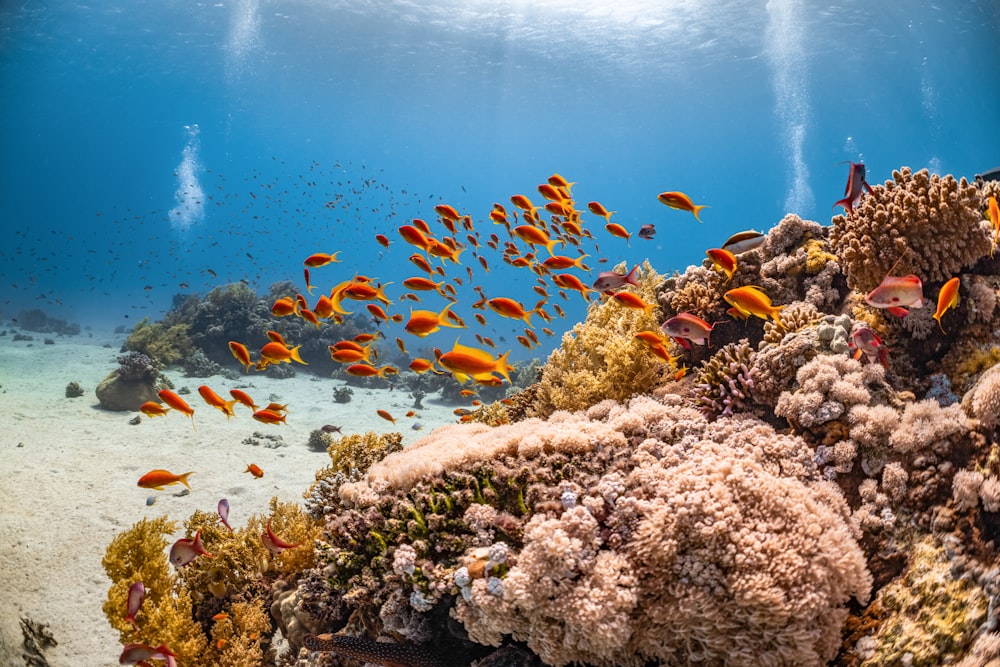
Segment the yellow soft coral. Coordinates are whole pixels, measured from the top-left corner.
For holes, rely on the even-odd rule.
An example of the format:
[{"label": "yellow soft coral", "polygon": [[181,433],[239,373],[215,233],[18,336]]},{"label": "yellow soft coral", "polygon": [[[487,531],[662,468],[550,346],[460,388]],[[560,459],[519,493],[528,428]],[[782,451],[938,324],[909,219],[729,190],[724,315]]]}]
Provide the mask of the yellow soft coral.
[{"label": "yellow soft coral", "polygon": [[[106,574],[113,582],[103,609],[111,625],[120,633],[122,643],[143,643],[155,646],[165,644],[177,655],[180,665],[202,665],[201,659],[207,647],[207,639],[199,626],[193,619],[193,603],[189,589],[183,586],[172,572],[166,556],[167,538],[176,528],[176,524],[164,517],[151,520],[143,519],[112,540],[102,561]],[[145,600],[136,619],[138,631],[125,621],[128,587],[140,580],[146,589]]]},{"label": "yellow soft coral", "polygon": [[[653,389],[666,365],[633,337],[640,331],[657,329],[659,323],[654,316],[642,310],[627,308],[612,299],[590,306],[586,320],[564,335],[561,346],[552,353],[544,366],[535,402],[531,412],[532,416],[544,417],[557,410],[581,410],[607,398],[622,400]],[[636,292],[646,303],[653,303],[661,278],[646,261]]]},{"label": "yellow soft coral", "polygon": [[137,323],[127,338],[125,344],[125,349],[141,352],[158,362],[165,365],[176,364],[189,356],[194,350],[193,344],[188,334],[188,324],[175,324],[171,326],[157,322],[152,324],[148,317]]}]

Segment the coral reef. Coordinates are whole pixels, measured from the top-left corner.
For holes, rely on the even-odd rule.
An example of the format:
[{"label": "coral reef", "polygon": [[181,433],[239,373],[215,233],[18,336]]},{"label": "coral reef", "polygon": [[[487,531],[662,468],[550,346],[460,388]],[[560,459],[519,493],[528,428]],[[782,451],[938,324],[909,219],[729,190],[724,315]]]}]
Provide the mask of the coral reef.
[{"label": "coral reef", "polygon": [[991,244],[988,224],[984,225],[980,195],[974,185],[949,175],[941,177],[924,169],[914,173],[906,166],[892,173],[892,180],[873,187],[874,195],[863,197],[852,217],[834,216],[830,239],[834,252],[846,269],[850,288],[866,293],[877,286],[892,268],[892,275],[916,274],[926,283],[941,282],[949,279],[990,252]]},{"label": "coral reef", "polygon": [[194,350],[193,344],[188,334],[188,326],[184,324],[167,325],[159,322],[150,322],[149,318],[145,318],[137,323],[127,338],[123,349],[143,354],[161,366],[166,366],[179,363],[188,357]]},{"label": "coral reef", "polygon": [[83,396],[85,392],[78,382],[74,381],[70,381],[67,385],[65,389],[65,396],[68,398],[74,398],[78,397]]},{"label": "coral reef", "polygon": [[[544,367],[530,412],[533,416],[544,417],[557,410],[580,410],[608,398],[622,400],[651,390],[660,379],[663,371],[663,364],[648,352],[644,345],[633,338],[641,330],[657,329],[658,321],[643,310],[626,308],[612,299],[590,305],[586,320],[564,335],[560,346],[549,357]],[[661,279],[646,262],[635,293],[648,303],[655,302],[655,294]]]}]

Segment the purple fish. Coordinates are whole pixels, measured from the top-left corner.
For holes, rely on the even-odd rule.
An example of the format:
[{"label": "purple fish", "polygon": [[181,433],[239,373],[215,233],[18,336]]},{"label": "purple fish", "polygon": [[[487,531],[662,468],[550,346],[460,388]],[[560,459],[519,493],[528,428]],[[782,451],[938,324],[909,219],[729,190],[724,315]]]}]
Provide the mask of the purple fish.
[{"label": "purple fish", "polygon": [[850,167],[848,179],[845,190],[845,198],[836,202],[833,207],[841,206],[846,209],[849,215],[853,216],[853,206],[857,204],[860,200],[864,189],[870,194],[874,194],[869,184],[865,181],[866,173],[866,169],[864,163],[857,163],[849,162]]},{"label": "purple fish", "polygon": [[165,645],[154,647],[142,644],[127,644],[123,647],[123,651],[119,658],[119,664],[124,665],[134,664],[151,659],[160,660],[167,660],[169,664],[176,655]]},{"label": "purple fish", "polygon": [[139,581],[132,584],[128,590],[127,603],[127,609],[125,621],[130,623],[138,633],[138,627],[135,621],[135,618],[144,600],[145,589],[142,582]]},{"label": "purple fish", "polygon": [[627,283],[637,287],[638,284],[635,279],[636,272],[639,268],[637,264],[628,274],[622,274],[612,271],[601,272],[593,285],[593,289],[602,292],[623,288]]},{"label": "purple fish", "polygon": [[232,532],[234,531],[228,522],[229,508],[229,504],[227,499],[223,498],[218,502],[217,511],[222,523]]},{"label": "purple fish", "polygon": [[177,567],[181,567],[190,563],[199,555],[203,555],[210,558],[215,556],[205,551],[200,538],[200,530],[195,535],[194,539],[182,538],[176,541],[170,550],[169,561]]},{"label": "purple fish", "polygon": [[643,239],[650,240],[654,238],[656,233],[655,224],[645,224],[640,227],[636,235]]}]

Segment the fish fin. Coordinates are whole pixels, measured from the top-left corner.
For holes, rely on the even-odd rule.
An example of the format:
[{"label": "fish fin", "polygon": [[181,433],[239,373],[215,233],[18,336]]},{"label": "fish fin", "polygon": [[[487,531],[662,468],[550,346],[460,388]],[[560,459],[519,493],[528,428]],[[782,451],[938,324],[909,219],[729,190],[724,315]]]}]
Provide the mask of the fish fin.
[{"label": "fish fin", "polygon": [[514,368],[509,364],[507,359],[511,351],[507,351],[496,360],[496,372],[500,373],[507,381],[507,382],[512,384],[508,372]]},{"label": "fish fin", "polygon": [[[178,480],[186,487],[190,490],[191,488],[188,483],[187,479],[190,475],[194,473],[194,471],[190,471],[181,475],[180,475]],[[155,487],[154,488],[160,489],[163,487]]]},{"label": "fish fin", "polygon": [[304,365],[308,365],[308,363],[304,361],[300,355],[299,350],[301,347],[301,345],[291,348],[290,353],[291,359],[299,363]]},{"label": "fish fin", "polygon": [[700,213],[701,209],[709,207],[707,205],[697,205],[693,207],[692,212],[694,216],[699,223],[703,223],[700,218]]}]

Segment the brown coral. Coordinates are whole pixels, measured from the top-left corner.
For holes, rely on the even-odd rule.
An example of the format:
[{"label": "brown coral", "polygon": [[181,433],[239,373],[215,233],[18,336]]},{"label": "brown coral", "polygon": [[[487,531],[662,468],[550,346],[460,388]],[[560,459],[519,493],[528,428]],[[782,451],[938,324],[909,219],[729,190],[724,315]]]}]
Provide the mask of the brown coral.
[{"label": "brown coral", "polygon": [[866,293],[878,285],[890,270],[896,275],[915,274],[925,282],[937,282],[949,279],[990,251],[991,243],[987,227],[983,225],[979,193],[974,185],[950,176],[930,175],[926,169],[913,173],[908,167],[893,172],[893,180],[873,188],[874,194],[863,198],[852,217],[834,216],[830,238],[835,253],[846,270],[849,287]]}]

